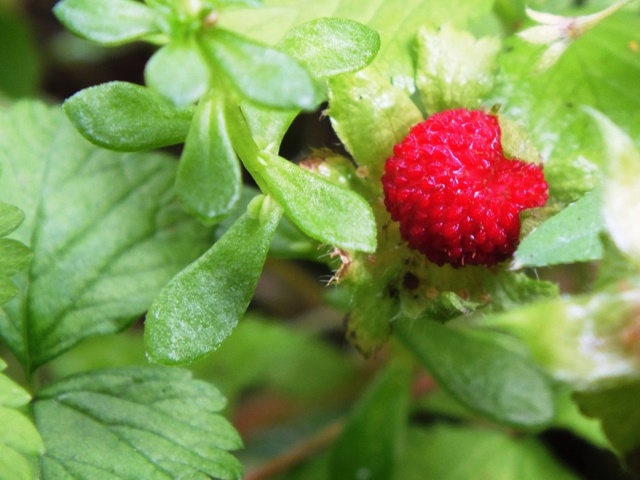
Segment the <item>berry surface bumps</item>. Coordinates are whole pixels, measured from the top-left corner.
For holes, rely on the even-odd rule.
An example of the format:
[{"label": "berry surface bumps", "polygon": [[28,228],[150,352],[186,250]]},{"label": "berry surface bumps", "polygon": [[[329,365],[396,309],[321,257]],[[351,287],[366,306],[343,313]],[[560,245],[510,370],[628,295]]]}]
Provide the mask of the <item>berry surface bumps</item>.
[{"label": "berry surface bumps", "polygon": [[543,206],[548,199],[548,187],[541,167],[535,164],[505,157],[501,143],[501,130],[496,116],[485,112],[459,109],[437,113],[413,127],[408,135],[394,147],[393,156],[387,159],[382,179],[385,205],[393,220],[399,222],[401,235],[410,247],[423,253],[432,262],[438,265],[450,264],[456,268],[466,265],[492,265],[511,258],[518,244],[520,231],[520,212],[525,209]]}]

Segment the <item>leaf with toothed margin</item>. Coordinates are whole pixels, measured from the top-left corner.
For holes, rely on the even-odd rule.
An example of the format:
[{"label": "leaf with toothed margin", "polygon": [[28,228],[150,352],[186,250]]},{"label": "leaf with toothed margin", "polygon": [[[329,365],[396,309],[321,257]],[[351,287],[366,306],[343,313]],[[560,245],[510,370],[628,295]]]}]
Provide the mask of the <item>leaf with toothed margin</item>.
[{"label": "leaf with toothed margin", "polygon": [[169,279],[201,254],[210,242],[208,231],[185,214],[178,203],[173,190],[177,162],[169,156],[160,154],[121,154],[98,148],[81,137],[58,108],[48,108],[43,103],[23,101],[0,113],[0,163],[7,167],[0,179],[0,199],[16,205],[25,213],[25,220],[11,236],[32,249],[33,259],[28,269],[13,276],[20,290],[19,294],[0,308],[0,335],[29,373],[86,338],[122,330],[147,310],[153,299]]}]

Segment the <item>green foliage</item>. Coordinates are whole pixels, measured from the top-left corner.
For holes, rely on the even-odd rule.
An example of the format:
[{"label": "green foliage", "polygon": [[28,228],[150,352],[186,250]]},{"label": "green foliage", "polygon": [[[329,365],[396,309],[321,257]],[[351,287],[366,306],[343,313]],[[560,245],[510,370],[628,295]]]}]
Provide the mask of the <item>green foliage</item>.
[{"label": "green foliage", "polygon": [[[35,421],[42,435],[46,450],[42,463],[42,471],[45,478],[57,478],[64,476],[135,479],[141,478],[171,479],[183,476],[194,477],[206,476],[223,479],[241,479],[241,468],[237,460],[226,451],[241,447],[241,441],[232,426],[217,413],[224,407],[225,401],[216,388],[205,382],[193,380],[187,371],[157,367],[131,367],[122,369],[100,370],[77,375],[49,385],[39,392],[33,406]],[[82,451],[81,461],[77,456]]]},{"label": "green foliage", "polygon": [[394,322],[395,331],[401,340],[417,357],[443,386],[465,405],[500,422],[526,428],[541,428],[549,424],[554,415],[553,394],[550,381],[532,362],[518,353],[510,350],[492,336],[442,326],[429,319],[421,319],[420,323],[411,323],[404,319]]},{"label": "green foliage", "polygon": [[30,402],[32,396],[3,373],[7,364],[0,358],[0,420],[3,426],[0,436],[0,480],[29,480],[35,477],[37,458],[45,449],[40,435],[31,421],[21,410]]},{"label": "green foliage", "polygon": [[[227,411],[248,443],[241,462],[251,468],[292,447],[262,472],[312,454],[305,466],[285,472],[278,478],[349,479],[576,479],[537,436],[547,428],[564,429],[601,448],[615,451],[636,474],[640,472],[639,391],[640,236],[635,216],[640,168],[637,92],[630,87],[640,76],[637,16],[630,5],[587,26],[572,17],[607,6],[611,2],[536,2],[535,8],[571,16],[530,13],[522,0],[335,0],[327,3],[304,0],[61,0],[53,11],[67,30],[98,44],[112,47],[142,41],[157,47],[144,68],[145,86],[116,81],[77,91],[61,109],[30,100],[3,107],[0,118],[0,349],[11,364],[0,384],[0,478],[242,478],[241,463],[228,452],[241,447],[240,434],[220,415],[226,401],[212,384],[178,368],[143,365],[147,360],[174,366],[199,361],[192,372],[217,384],[234,401]],[[380,179],[394,147],[414,125],[436,111],[458,107],[483,109],[498,115],[506,155],[543,165],[550,193],[548,206],[522,213],[521,243],[512,262],[492,266],[438,267],[407,246],[385,208]],[[301,147],[287,160],[283,140],[301,111],[327,115],[341,146],[330,140],[322,149]],[[24,65],[8,63],[12,71],[0,88],[15,96],[31,92],[35,86],[27,52]],[[337,287],[327,290],[310,281],[308,267],[288,260],[315,261]],[[367,360],[326,341],[343,319],[348,340]],[[297,322],[244,314],[251,307],[295,312]],[[147,151],[182,144],[180,159]],[[143,327],[121,332],[146,314]],[[528,15],[545,26],[530,26]],[[297,302],[308,302],[301,316]]]},{"label": "green foliage", "polygon": [[10,12],[7,7],[0,3],[0,62],[1,66],[0,83],[0,96],[19,97],[35,94],[40,82],[41,62],[35,41],[27,23],[20,16]]}]

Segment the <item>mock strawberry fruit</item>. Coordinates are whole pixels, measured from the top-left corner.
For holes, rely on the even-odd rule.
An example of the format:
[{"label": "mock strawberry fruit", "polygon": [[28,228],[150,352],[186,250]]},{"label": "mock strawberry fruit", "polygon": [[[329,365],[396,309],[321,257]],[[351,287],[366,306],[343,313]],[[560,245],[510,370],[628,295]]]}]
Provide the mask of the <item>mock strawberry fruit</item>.
[{"label": "mock strawberry fruit", "polygon": [[385,197],[385,205],[393,220],[399,222],[401,234],[410,247],[423,253],[430,261],[439,265],[450,264],[456,268],[466,265],[492,265],[511,258],[518,244],[520,229],[520,212],[525,209],[543,206],[548,199],[548,189],[541,166],[515,159],[505,158],[501,143],[501,130],[496,116],[485,112],[458,109],[438,113],[413,127],[408,135],[394,147],[394,155],[387,160],[382,181]]}]

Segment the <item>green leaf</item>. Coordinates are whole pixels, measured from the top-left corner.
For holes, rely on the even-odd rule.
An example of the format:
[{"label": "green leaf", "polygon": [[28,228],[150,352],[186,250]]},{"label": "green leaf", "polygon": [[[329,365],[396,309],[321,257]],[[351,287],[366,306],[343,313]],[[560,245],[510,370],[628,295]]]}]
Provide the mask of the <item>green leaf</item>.
[{"label": "green leaf", "polygon": [[372,178],[379,178],[382,174],[384,162],[392,153],[394,145],[404,137],[412,126],[423,120],[422,115],[404,91],[391,85],[380,72],[370,67],[354,74],[336,77],[329,80],[329,99],[330,107],[328,111],[333,127],[343,143],[358,165],[368,167]]},{"label": "green leaf", "polygon": [[619,12],[605,20],[572,44],[553,67],[543,73],[535,74],[534,69],[540,55],[540,49],[518,39],[512,40],[500,58],[501,70],[495,94],[487,104],[501,104],[501,114],[519,121],[526,129],[541,152],[545,165],[545,177],[549,183],[551,196],[566,202],[574,201],[599,184],[605,161],[599,136],[591,119],[580,111],[581,106],[590,104],[626,130],[634,138],[640,137],[640,91],[628,87],[630,79],[640,78],[640,63],[630,47],[636,39],[640,23],[640,18],[630,12]]},{"label": "green leaf", "polygon": [[176,163],[172,157],[156,154],[119,154],[100,149],[84,140],[69,123],[60,109],[45,107],[42,103],[22,102],[0,113],[0,163],[9,166],[0,180],[1,195],[25,212],[26,220],[14,234],[15,238],[30,246],[34,256],[28,272],[14,277],[21,288],[21,294],[0,309],[0,334],[29,373],[87,337],[119,331],[128,326],[146,310],[163,285],[176,273],[203,252],[209,241],[209,232],[184,214],[173,193]]},{"label": "green leaf", "polygon": [[42,460],[42,470],[45,478],[71,477],[76,478],[134,479],[152,478],[156,479],[199,478],[241,479],[241,467],[236,459],[226,451],[241,447],[240,438],[231,425],[217,413],[224,407],[225,401],[217,389],[208,383],[192,379],[190,373],[184,370],[155,367],[131,367],[84,373],[49,385],[40,391],[33,405],[35,420],[44,440],[46,452]]},{"label": "green leaf", "polygon": [[173,102],[176,106],[180,107],[196,101],[204,94],[209,86],[210,78],[210,72],[205,60],[202,56],[196,42],[190,37],[182,42],[175,41],[164,46],[153,55],[146,65],[144,75],[147,86],[155,90]]},{"label": "green leaf", "polygon": [[601,212],[602,194],[598,189],[586,194],[580,199],[544,222],[523,239],[514,256],[513,269],[519,269],[526,266],[537,267],[595,260],[602,258],[603,252],[602,244],[599,237],[604,228]]},{"label": "green leaf", "polygon": [[601,388],[608,385],[640,379],[640,359],[634,351],[634,333],[637,320],[635,315],[640,304],[636,279],[627,279],[628,286],[624,290],[557,299],[536,303],[501,314],[485,316],[482,321],[483,326],[499,328],[517,336],[526,344],[536,362],[550,372],[553,377],[580,390]]},{"label": "green leaf", "polygon": [[[44,447],[41,437],[33,424],[19,409],[27,405],[32,398],[29,394],[4,374],[0,373],[0,424],[2,428],[0,432],[0,480],[31,480],[37,477],[36,468],[38,456],[43,453]],[[6,368],[6,364],[0,358],[0,372]]]},{"label": "green leaf", "polygon": [[588,113],[595,119],[605,143],[607,155],[607,168],[603,184],[602,201],[602,214],[607,231],[620,250],[629,255],[635,264],[640,264],[640,227],[634,206],[640,204],[640,194],[638,190],[636,181],[640,176],[640,153],[629,136],[613,123],[605,116],[593,109],[587,109]]},{"label": "green leaf", "polygon": [[200,102],[190,128],[181,158],[176,181],[176,190],[183,203],[185,209],[207,224],[215,223],[229,213],[239,198],[242,185],[240,166],[227,131],[223,92],[214,92],[210,97]]},{"label": "green leaf", "polygon": [[305,66],[314,77],[323,78],[356,71],[362,69],[373,61],[380,47],[380,38],[377,32],[355,21],[337,18],[322,18],[299,25],[288,31],[277,46],[286,52]]},{"label": "green leaf", "polygon": [[142,38],[147,35],[158,32],[158,12],[142,3],[130,0],[62,0],[55,5],[53,12],[61,23],[72,32],[81,37],[101,44],[113,46],[131,42]]},{"label": "green leaf", "polygon": [[640,383],[631,383],[610,388],[576,393],[575,398],[581,409],[585,414],[600,420],[603,430],[613,446],[623,457],[627,457],[634,466],[637,473],[639,465],[638,460],[640,453],[640,409],[638,403],[640,396]]},{"label": "green leaf", "polygon": [[0,202],[0,237],[3,237],[14,231],[24,220],[24,213],[18,208],[12,205]]},{"label": "green leaf", "polygon": [[[22,243],[12,239],[0,238],[0,304],[4,303],[13,297],[18,293],[18,289],[9,277],[18,272],[26,268],[30,262],[32,257],[30,250]],[[24,213],[15,206],[0,202],[0,237],[6,236],[15,230],[24,221]]]},{"label": "green leaf", "polygon": [[340,436],[333,446],[329,469],[331,479],[344,480],[363,478],[371,480],[381,480],[390,479],[395,468],[403,443],[408,411],[410,376],[408,367],[399,362],[387,366],[356,404]]},{"label": "green leaf", "polygon": [[249,34],[253,38],[271,45],[280,40],[283,32],[303,23],[322,17],[333,17],[354,20],[366,25],[380,34],[381,47],[374,63],[385,78],[390,78],[393,84],[410,92],[415,91],[414,80],[415,61],[414,50],[415,35],[418,29],[426,24],[436,27],[446,23],[462,27],[472,20],[489,13],[493,5],[493,0],[454,0],[446,1],[404,0],[401,5],[394,1],[376,0],[365,2],[358,0],[342,0],[329,3],[312,0],[265,0],[263,8],[255,11],[244,9],[225,13],[220,20],[220,26]]},{"label": "green leaf", "polygon": [[292,109],[313,110],[322,100],[321,93],[309,72],[290,56],[276,49],[265,46],[223,29],[217,28],[210,31],[202,43],[204,53],[226,76],[233,86],[246,99],[261,105],[283,109]]},{"label": "green leaf", "polygon": [[83,136],[95,144],[109,149],[121,151],[138,151],[158,148],[184,142],[194,113],[192,108],[176,108],[160,95],[145,87],[125,82],[115,81],[84,89],[65,101],[64,110],[73,124]]},{"label": "green leaf", "polygon": [[414,321],[402,319],[393,323],[394,331],[400,339],[418,358],[434,376],[442,387],[471,409],[500,422],[526,428],[542,428],[552,420],[554,413],[553,394],[549,380],[526,358],[506,348],[493,336],[477,332],[444,326],[427,318]]},{"label": "green leaf", "polygon": [[263,219],[253,219],[246,213],[202,256],[170,281],[151,306],[146,321],[145,340],[149,356],[155,361],[167,364],[186,364],[201,358],[217,348],[224,339],[228,337],[247,308],[257,285],[269,246],[282,212],[280,207],[267,198],[263,202]]},{"label": "green leaf", "polygon": [[450,480],[488,479],[514,480],[578,480],[578,477],[562,466],[538,440],[528,437],[521,437],[487,429],[445,425],[436,425],[427,429],[413,429],[409,430],[406,446],[394,479],[401,480],[420,480],[427,479]]},{"label": "green leaf", "polygon": [[376,225],[371,208],[362,197],[352,191],[337,185],[274,154],[263,152],[260,157],[264,165],[260,172],[275,198],[279,201],[288,216],[300,229],[311,237],[326,243],[348,249],[374,252],[376,248]]},{"label": "green leaf", "polygon": [[18,9],[12,9],[5,6],[0,8],[0,45],[5,46],[0,51],[0,65],[2,65],[2,73],[0,77],[0,93],[14,98],[38,94],[38,89],[41,78],[41,61],[37,45],[34,37],[35,29],[32,29],[27,19],[15,14],[11,10],[21,11]]},{"label": "green leaf", "polygon": [[501,47],[500,41],[493,37],[485,37],[478,39],[468,32],[456,29],[447,24],[436,30],[432,28],[423,28],[418,32],[417,49],[416,84],[427,112],[431,114],[443,110],[463,107],[471,109],[478,108],[483,98],[492,88],[497,64],[497,56]]}]

